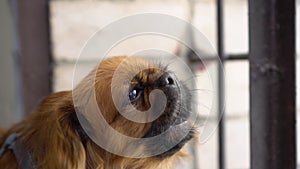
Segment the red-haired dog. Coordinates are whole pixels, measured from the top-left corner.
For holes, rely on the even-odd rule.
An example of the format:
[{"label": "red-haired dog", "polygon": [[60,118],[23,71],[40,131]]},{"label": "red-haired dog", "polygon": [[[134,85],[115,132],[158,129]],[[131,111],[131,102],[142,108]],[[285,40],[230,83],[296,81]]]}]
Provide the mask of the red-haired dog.
[{"label": "red-haired dog", "polygon": [[[148,138],[156,136],[164,132],[173,126],[187,121],[190,113],[190,96],[189,91],[166,67],[152,63],[143,59],[122,56],[109,58],[103,61],[86,77],[81,81],[73,91],[65,91],[52,94],[45,98],[35,110],[24,120],[7,130],[1,131],[0,136],[0,147],[2,147],[0,154],[0,169],[25,169],[29,168],[44,169],[160,169],[170,168],[176,159],[186,155],[182,151],[182,147],[195,136],[193,128],[177,143],[165,152],[144,158],[136,158],[124,157],[110,152],[95,143],[81,126],[75,109],[73,96],[86,98],[91,89],[95,91],[95,99],[103,117],[110,126],[120,133],[135,138]],[[111,90],[118,87],[122,88],[122,84],[126,81],[126,73],[133,73],[137,74],[130,80],[130,85],[127,91],[129,101],[137,110],[144,111],[148,110],[151,106],[149,98],[150,92],[155,89],[163,91],[167,99],[165,108],[161,115],[152,122],[142,123],[131,121],[121,115],[115,105]],[[173,136],[186,129],[178,127],[170,135],[163,140],[165,143],[172,142]],[[112,85],[113,74],[117,68],[123,74],[114,79],[115,83]],[[113,138],[112,143],[122,141],[117,138]],[[94,88],[90,87],[90,80],[94,81]],[[137,67],[142,71],[135,73]],[[144,147],[151,146],[146,144]]]}]

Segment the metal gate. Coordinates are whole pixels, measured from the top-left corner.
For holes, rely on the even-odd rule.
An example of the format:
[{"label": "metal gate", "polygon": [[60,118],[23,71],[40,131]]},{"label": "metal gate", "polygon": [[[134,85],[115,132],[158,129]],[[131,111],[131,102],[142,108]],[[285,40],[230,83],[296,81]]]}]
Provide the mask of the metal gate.
[{"label": "metal gate", "polygon": [[[220,59],[224,64],[233,60],[249,60],[250,64],[250,119],[251,169],[296,169],[296,109],[295,100],[296,96],[295,85],[295,69],[296,57],[295,40],[296,4],[295,0],[288,0],[284,1],[276,0],[249,0],[249,50],[249,54],[227,55],[224,51],[224,25],[223,27],[224,17],[223,12],[224,4],[223,0],[217,0],[217,24],[218,42],[217,46]],[[225,121],[221,120],[219,127],[218,139],[219,151],[219,169],[226,169],[225,159],[224,136],[226,134],[224,126]],[[223,104],[222,96],[224,93],[224,79],[219,72],[219,108]],[[220,115],[223,111],[219,109]]]}]

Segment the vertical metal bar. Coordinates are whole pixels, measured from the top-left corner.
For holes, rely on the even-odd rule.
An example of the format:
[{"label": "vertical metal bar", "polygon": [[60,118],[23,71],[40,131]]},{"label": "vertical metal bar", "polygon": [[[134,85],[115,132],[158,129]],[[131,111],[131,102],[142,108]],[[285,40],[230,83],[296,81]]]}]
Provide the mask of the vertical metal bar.
[{"label": "vertical metal bar", "polygon": [[[223,114],[225,110],[223,109],[224,101],[224,82],[223,71],[221,65],[219,65],[218,68],[218,91],[219,95],[218,100],[218,109],[220,120],[219,124],[218,137],[218,150],[219,169],[225,169],[225,146],[224,140],[225,142],[224,135],[224,130],[225,132],[224,125],[224,118]],[[223,14],[223,9],[224,5],[223,0],[217,0],[217,48],[221,63],[223,63],[224,59],[224,44],[223,46],[224,39],[224,35]]]},{"label": "vertical metal bar", "polygon": [[30,112],[38,103],[43,97],[49,94],[52,90],[52,65],[51,67],[52,60],[50,46],[50,37],[49,14],[49,7],[48,0],[33,0],[33,2],[29,3],[26,1],[19,0],[17,6],[18,4],[18,28],[18,32],[20,43],[20,54],[22,89],[23,100],[24,110],[25,114]]},{"label": "vertical metal bar", "polygon": [[296,125],[295,98],[295,0],[249,0],[250,48],[250,116],[251,120],[250,124],[251,128],[251,169],[296,169],[296,138],[295,129]]}]

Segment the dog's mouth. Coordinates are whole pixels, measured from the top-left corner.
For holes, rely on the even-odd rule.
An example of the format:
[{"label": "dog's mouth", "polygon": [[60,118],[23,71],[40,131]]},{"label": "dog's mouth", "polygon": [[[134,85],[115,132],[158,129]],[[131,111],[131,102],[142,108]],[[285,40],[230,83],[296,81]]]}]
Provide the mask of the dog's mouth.
[{"label": "dog's mouth", "polygon": [[[188,120],[191,111],[190,107],[190,103],[191,97],[189,93],[189,90],[174,77],[170,78],[166,81],[171,81],[173,84],[161,86],[158,88],[163,91],[167,98],[167,103],[164,111],[159,118],[152,122],[152,124],[149,130],[143,137],[146,138],[157,136],[165,132],[170,129],[174,128],[177,129],[172,131],[163,141],[168,143],[169,142],[174,142],[172,139],[174,138],[173,135],[177,135],[179,134],[186,133],[182,138],[177,144],[167,151],[161,154],[154,156],[160,158],[165,158],[171,156],[180,150],[187,142],[193,138],[194,132],[192,125],[193,124],[189,124]],[[169,74],[161,76],[165,79],[167,79],[163,76],[169,76]],[[190,130],[186,131],[188,127]]]}]

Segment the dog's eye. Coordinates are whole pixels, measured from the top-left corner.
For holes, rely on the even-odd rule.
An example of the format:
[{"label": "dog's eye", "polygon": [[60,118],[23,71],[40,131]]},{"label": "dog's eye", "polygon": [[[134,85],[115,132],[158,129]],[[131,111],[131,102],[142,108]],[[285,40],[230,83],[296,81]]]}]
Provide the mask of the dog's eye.
[{"label": "dog's eye", "polygon": [[137,100],[140,96],[143,90],[143,89],[135,87],[136,88],[134,88],[130,90],[129,91],[128,96],[130,101],[132,102]]}]

